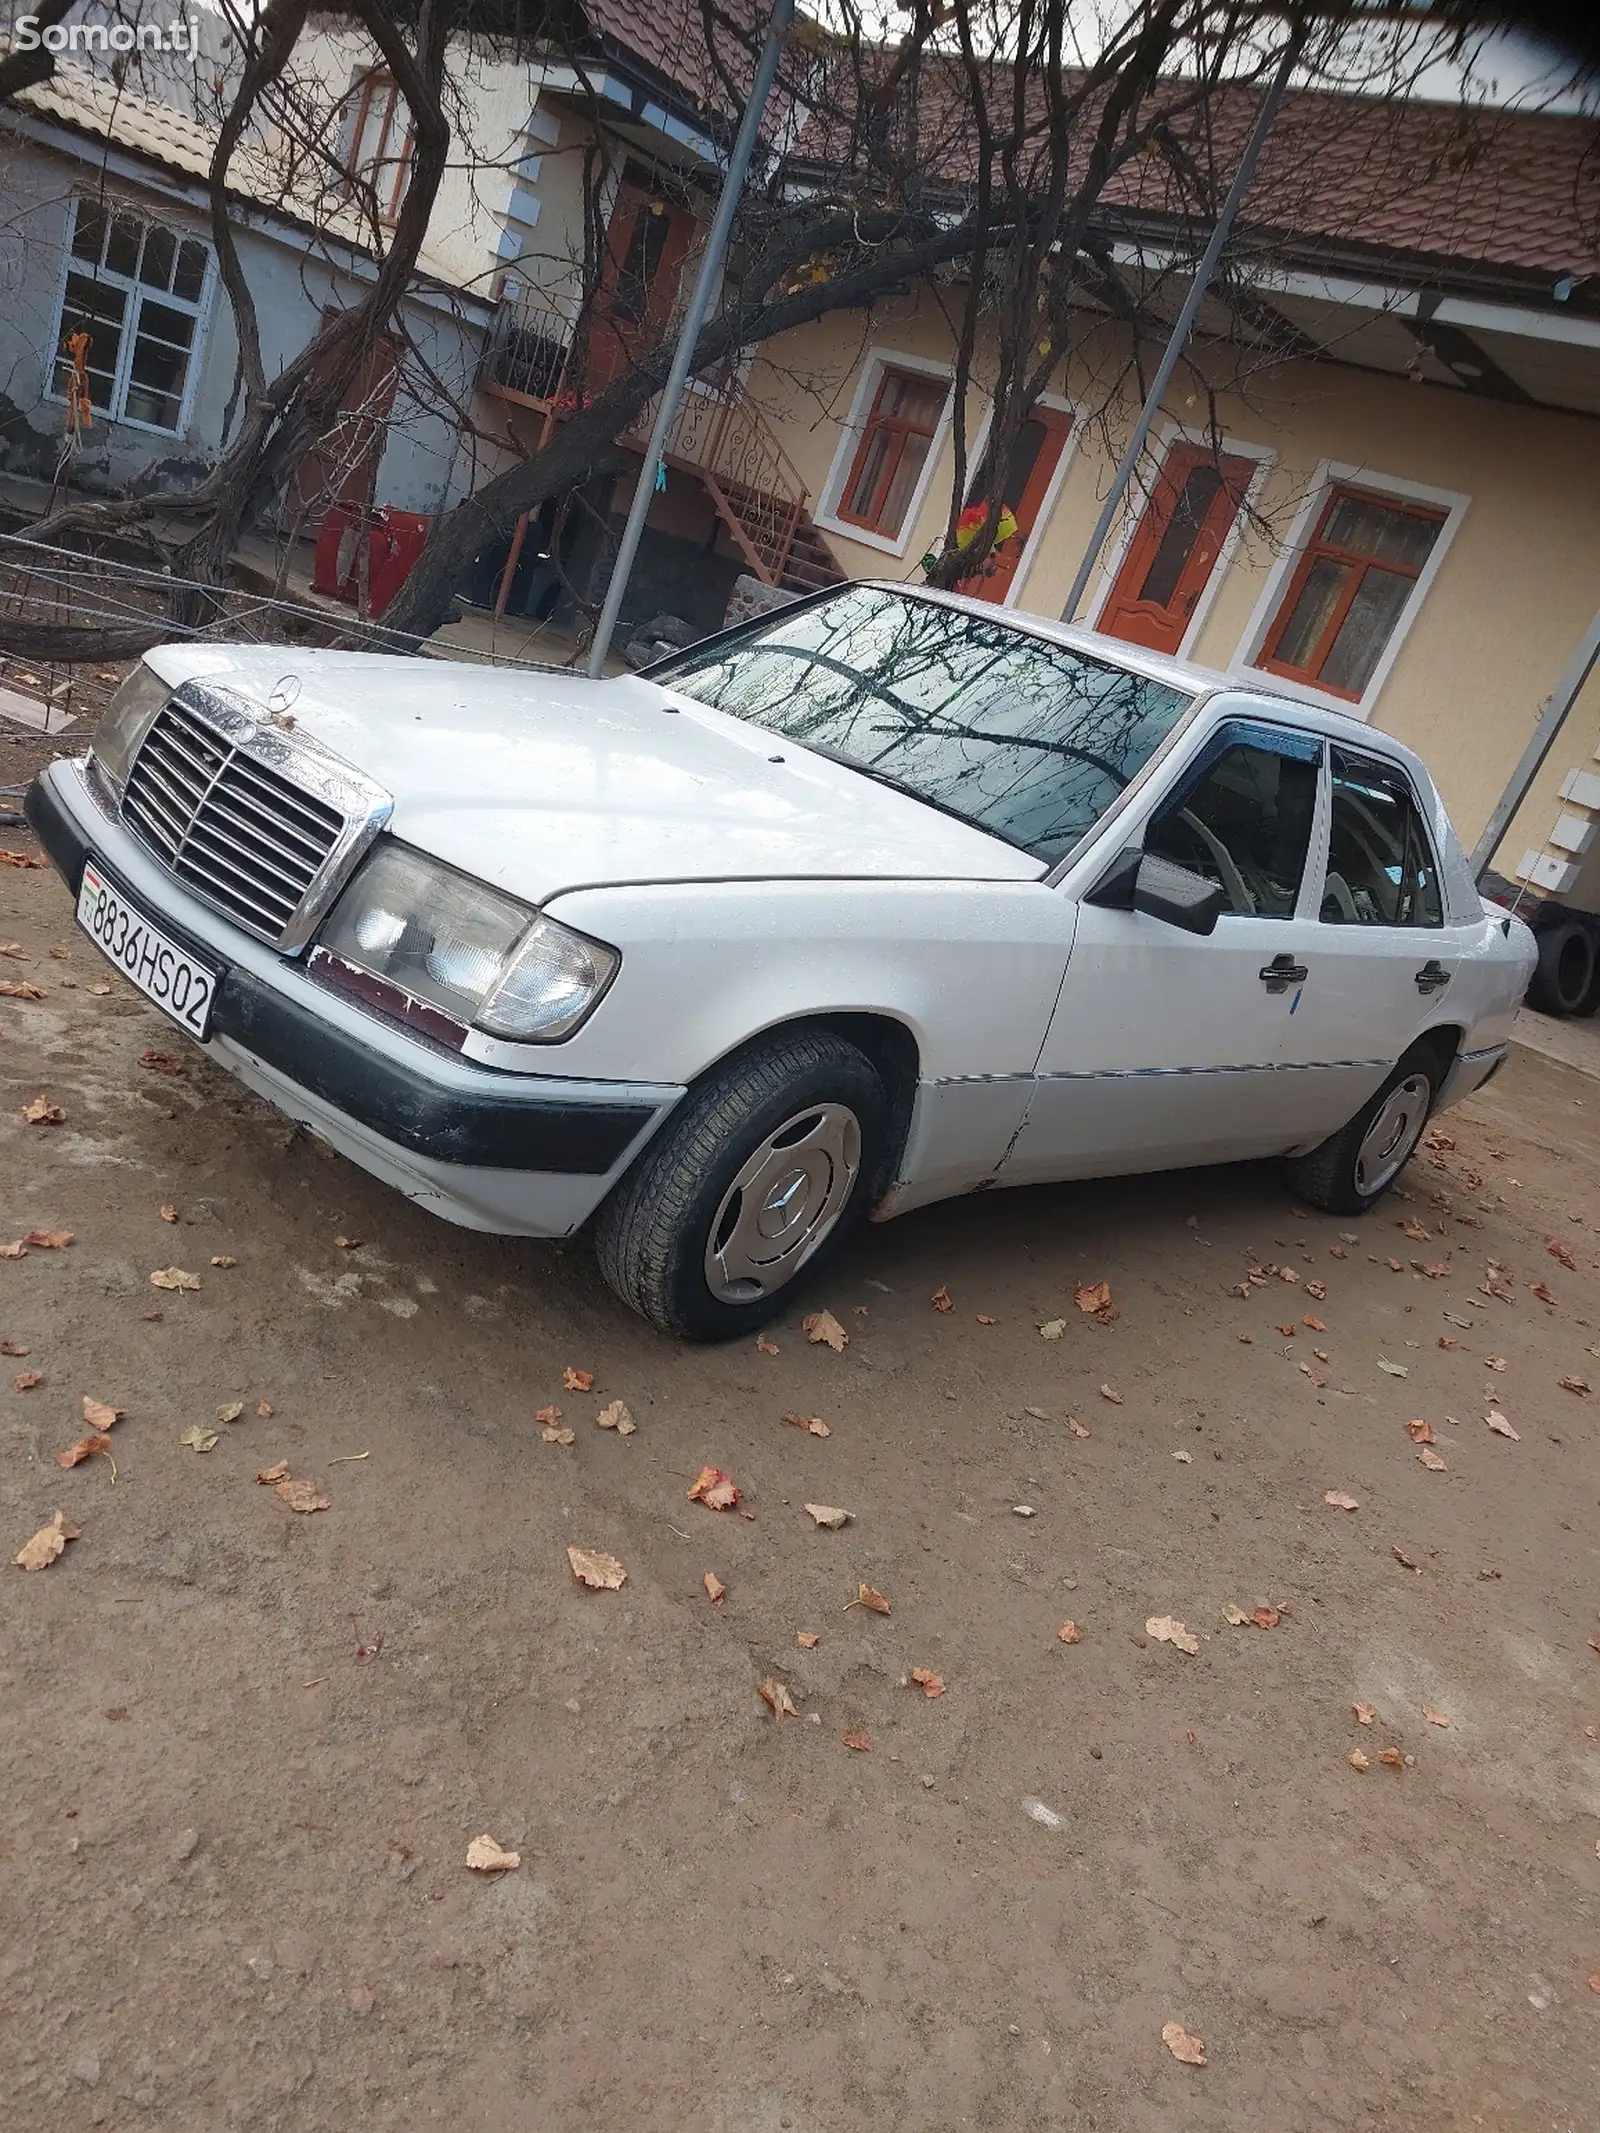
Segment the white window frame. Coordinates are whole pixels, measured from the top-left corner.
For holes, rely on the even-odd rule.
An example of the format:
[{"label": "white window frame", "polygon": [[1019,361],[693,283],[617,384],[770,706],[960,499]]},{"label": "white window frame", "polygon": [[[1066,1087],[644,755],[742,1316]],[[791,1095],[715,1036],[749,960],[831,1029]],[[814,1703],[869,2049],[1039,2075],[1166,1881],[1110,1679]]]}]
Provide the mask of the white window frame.
[{"label": "white window frame", "polygon": [[[1269,576],[1228,670],[1230,677],[1264,687],[1300,702],[1369,721],[1384,686],[1453,541],[1471,500],[1470,495],[1386,474],[1358,465],[1323,459],[1314,470],[1304,502]],[[1258,666],[1256,662],[1333,486],[1353,486],[1381,497],[1433,506],[1446,512],[1432,548],[1359,701]]]},{"label": "white window frame", "polygon": [[1277,450],[1225,433],[1218,437],[1211,430],[1167,420],[1157,428],[1159,455],[1151,467],[1148,480],[1139,479],[1137,508],[1126,512],[1091,590],[1084,626],[1097,630],[1129,550],[1151,504],[1166,460],[1175,444],[1193,444],[1257,463],[1188,623],[1175,657],[1191,659],[1247,527],[1250,513],[1277,458]]},{"label": "white window frame", "polygon": [[[108,195],[100,199],[76,192],[69,197],[63,240],[63,261],[58,277],[53,316],[53,336],[46,354],[45,401],[66,407],[68,398],[55,385],[61,363],[68,281],[74,270],[136,300],[130,312],[126,313],[112,386],[111,407],[93,409],[94,420],[165,438],[182,438],[189,434],[209,330],[216,275],[216,256],[209,239],[196,230],[152,216],[140,205]],[[138,221],[143,229],[162,228],[179,243],[199,241],[206,250],[206,263],[199,297],[191,302],[80,259],[72,250],[80,201],[97,208],[109,216],[126,215]],[[123,412],[137,337],[139,315],[146,297],[192,316],[196,322],[181,397],[178,426],[174,430]]]},{"label": "white window frame", "polygon": [[[818,527],[843,539],[902,558],[909,552],[927,493],[948,440],[953,422],[954,370],[948,363],[875,345],[862,365],[849,416],[843,426],[813,520]],[[838,517],[838,508],[875,399],[883,371],[893,369],[947,381],[945,401],[918,482],[910,500],[901,536],[894,539]]]}]

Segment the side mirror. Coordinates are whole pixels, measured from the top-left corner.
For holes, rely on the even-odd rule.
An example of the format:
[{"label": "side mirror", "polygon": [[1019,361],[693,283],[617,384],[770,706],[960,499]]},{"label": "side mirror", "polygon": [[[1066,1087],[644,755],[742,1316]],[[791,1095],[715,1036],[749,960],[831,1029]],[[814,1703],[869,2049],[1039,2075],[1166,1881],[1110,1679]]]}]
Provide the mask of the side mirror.
[{"label": "side mirror", "polygon": [[1219,917],[1231,907],[1226,890],[1183,867],[1152,854],[1142,855],[1132,891],[1132,909],[1197,935],[1208,936],[1214,932]]}]

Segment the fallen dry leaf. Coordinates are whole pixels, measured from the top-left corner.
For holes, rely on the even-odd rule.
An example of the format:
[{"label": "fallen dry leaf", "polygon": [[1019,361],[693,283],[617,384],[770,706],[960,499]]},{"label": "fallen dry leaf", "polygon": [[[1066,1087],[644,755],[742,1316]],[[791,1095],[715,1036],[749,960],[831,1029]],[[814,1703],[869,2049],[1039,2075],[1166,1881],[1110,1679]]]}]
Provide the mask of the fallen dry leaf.
[{"label": "fallen dry leaf", "polygon": [[360,1248],[365,1241],[361,1238],[337,1234],[331,1240],[334,1247],[341,1250],[350,1251]]},{"label": "fallen dry leaf", "polygon": [[520,1853],[503,1849],[490,1834],[484,1833],[470,1842],[466,1856],[466,1865],[470,1870],[488,1873],[506,1872],[520,1868]]},{"label": "fallen dry leaf", "polygon": [[1076,1621],[1068,1619],[1057,1632],[1058,1641],[1071,1646],[1083,1642],[1083,1632],[1081,1627]]},{"label": "fallen dry leaf", "polygon": [[109,1452],[111,1440],[107,1434],[97,1433],[82,1438],[58,1456],[56,1462],[59,1468],[70,1469],[95,1455]]},{"label": "fallen dry leaf", "polygon": [[210,1452],[220,1440],[218,1431],[197,1425],[191,1425],[180,1434],[179,1442],[199,1454]]},{"label": "fallen dry leaf", "polygon": [[271,1402],[263,1398],[258,1403],[256,1411],[258,1418],[265,1419],[271,1418],[275,1411]]},{"label": "fallen dry leaf", "polygon": [[2,1339],[0,1343],[0,1356],[11,1358],[19,1358],[25,1356],[31,1352],[27,1346],[12,1339]]},{"label": "fallen dry leaf", "polygon": [[285,1459],[277,1462],[268,1468],[257,1472],[256,1477],[257,1483],[265,1485],[276,1485],[289,1475],[289,1462]]},{"label": "fallen dry leaf", "polygon": [[47,1231],[43,1230],[30,1230],[22,1240],[25,1245],[40,1249],[64,1249],[74,1242],[74,1233],[62,1230]]},{"label": "fallen dry leaf", "polygon": [[0,983],[0,996],[30,1000],[39,1000],[45,997],[44,990],[26,981],[15,981],[7,980]]},{"label": "fallen dry leaf", "polygon": [[1404,1425],[1408,1434],[1415,1443],[1425,1444],[1434,1442],[1434,1433],[1430,1424],[1425,1419],[1412,1419]]},{"label": "fallen dry leaf", "polygon": [[1252,1617],[1235,1603],[1229,1602],[1224,1605],[1223,1611],[1225,1620],[1232,1626],[1248,1626]]},{"label": "fallen dry leaf", "polygon": [[1505,1416],[1497,1410],[1491,1410],[1485,1418],[1486,1426],[1493,1432],[1512,1441],[1520,1441],[1520,1435]]},{"label": "fallen dry leaf", "polygon": [[1300,1277],[1297,1271],[1293,1269],[1280,1267],[1276,1270],[1278,1278],[1286,1283],[1293,1285],[1300,1283]]},{"label": "fallen dry leaf", "polygon": [[184,1292],[198,1291],[201,1287],[201,1277],[173,1266],[152,1272],[149,1278],[152,1285],[162,1290]]},{"label": "fallen dry leaf", "polygon": [[800,1647],[808,1649],[815,1648],[820,1641],[819,1634],[803,1630],[796,1632],[796,1642]]},{"label": "fallen dry leaf", "polygon": [[741,1493],[728,1474],[718,1467],[704,1466],[687,1492],[688,1499],[701,1502],[705,1507],[714,1511],[725,1511],[735,1509],[741,1500]]},{"label": "fallen dry leaf", "polygon": [[159,1207],[158,1212],[160,1219],[170,1224],[177,1224],[180,1218],[178,1209],[174,1204],[166,1203]]},{"label": "fallen dry leaf", "polygon": [[626,1404],[619,1399],[602,1408],[595,1418],[597,1426],[602,1429],[614,1430],[623,1437],[635,1434],[637,1427]]},{"label": "fallen dry leaf", "polygon": [[235,1268],[238,1263],[236,1257],[226,1254],[212,1255],[209,1263],[214,1268],[226,1270]]},{"label": "fallen dry leaf", "polygon": [[1369,1726],[1373,1724],[1375,1719],[1375,1705],[1365,1702],[1357,1702],[1352,1705],[1353,1713],[1358,1723],[1364,1726]]},{"label": "fallen dry leaf", "polygon": [[953,1301],[946,1286],[941,1285],[933,1294],[930,1300],[934,1309],[941,1313],[951,1313],[954,1308]]},{"label": "fallen dry leaf", "polygon": [[1113,1301],[1109,1283],[1103,1280],[1095,1283],[1081,1283],[1075,1288],[1074,1299],[1079,1311],[1102,1324],[1113,1324],[1120,1316],[1120,1311]]},{"label": "fallen dry leaf", "polygon": [[330,1499],[318,1492],[314,1484],[306,1479],[289,1476],[276,1483],[275,1494],[286,1506],[296,1513],[309,1514],[330,1509]]},{"label": "fallen dry leaf", "polygon": [[1325,1493],[1323,1501],[1326,1505],[1346,1511],[1353,1511],[1359,1508],[1359,1500],[1342,1491],[1330,1490]]},{"label": "fallen dry leaf", "polygon": [[852,1729],[842,1734],[842,1742],[847,1748],[857,1752],[870,1752],[872,1747],[870,1736],[862,1729]]},{"label": "fallen dry leaf", "polygon": [[1056,1318],[1042,1323],[1037,1329],[1044,1340],[1059,1340],[1067,1328],[1065,1319]]},{"label": "fallen dry leaf", "polygon": [[724,1582],[713,1572],[707,1571],[703,1577],[704,1588],[712,1604],[721,1604],[725,1599],[727,1588]]},{"label": "fallen dry leaf", "polygon": [[992,1326],[998,1323],[998,1319],[991,1314],[979,1313],[976,1317],[976,1322],[981,1325]]},{"label": "fallen dry leaf", "polygon": [[1279,1612],[1267,1606],[1259,1606],[1252,1610],[1251,1620],[1255,1627],[1264,1630],[1277,1626],[1281,1619]]},{"label": "fallen dry leaf", "polygon": [[945,1684],[941,1675],[928,1669],[919,1667],[910,1669],[910,1681],[922,1689],[926,1698],[930,1700],[938,1698],[945,1693]]},{"label": "fallen dry leaf", "polygon": [[1309,1330],[1316,1332],[1323,1332],[1327,1330],[1325,1323],[1315,1316],[1307,1315],[1303,1317],[1302,1324]]},{"label": "fallen dry leaf", "polygon": [[19,1260],[27,1255],[25,1240],[19,1238],[0,1247],[0,1259],[13,1260]]},{"label": "fallen dry leaf", "polygon": [[82,1396],[82,1420],[92,1431],[108,1433],[123,1416],[123,1411],[108,1403],[97,1400],[89,1396]]},{"label": "fallen dry leaf", "polygon": [[576,1443],[576,1431],[569,1427],[559,1427],[546,1426],[541,1431],[541,1441],[547,1444],[554,1444],[569,1448]]},{"label": "fallen dry leaf", "polygon": [[1506,1359],[1502,1357],[1487,1356],[1483,1359],[1485,1368],[1498,1373],[1502,1373],[1507,1369]]},{"label": "fallen dry leaf", "polygon": [[1533,1282],[1528,1285],[1530,1292],[1540,1301],[1548,1306],[1554,1307],[1556,1300],[1553,1294],[1543,1282]]},{"label": "fallen dry leaf", "polygon": [[788,1425],[805,1431],[812,1436],[824,1439],[831,1435],[831,1428],[820,1418],[806,1416],[802,1413],[790,1411],[783,1414],[781,1419]]},{"label": "fallen dry leaf", "polygon": [[1430,1447],[1422,1446],[1417,1455],[1419,1462],[1431,1471],[1447,1471],[1446,1461]]},{"label": "fallen dry leaf", "polygon": [[219,1423],[230,1424],[237,1421],[244,1413],[244,1401],[233,1401],[219,1405],[215,1410],[215,1418]]},{"label": "fallen dry leaf", "polygon": [[568,1392],[588,1392],[593,1388],[595,1381],[594,1372],[568,1366],[563,1368],[563,1385]]},{"label": "fallen dry leaf", "polygon": [[808,1342],[825,1345],[835,1352],[842,1352],[848,1343],[849,1337],[844,1328],[830,1312],[824,1310],[807,1316],[802,1323]]},{"label": "fallen dry leaf", "polygon": [[1402,1753],[1398,1747],[1390,1746],[1380,1751],[1379,1762],[1387,1767],[1398,1769],[1403,1768],[1404,1758]]},{"label": "fallen dry leaf", "polygon": [[575,1578],[592,1589],[616,1590],[620,1588],[627,1576],[625,1568],[618,1559],[610,1555],[569,1545],[567,1552],[569,1563]]},{"label": "fallen dry leaf", "polygon": [[45,1096],[41,1095],[24,1107],[22,1115],[27,1123],[39,1125],[55,1125],[64,1122],[66,1115],[62,1108],[49,1102]]},{"label": "fallen dry leaf", "polygon": [[1076,1418],[1069,1416],[1067,1420],[1067,1427],[1070,1433],[1079,1439],[1088,1439],[1091,1435],[1091,1431]]},{"label": "fallen dry leaf", "polygon": [[1591,1389],[1587,1380],[1574,1375],[1563,1375],[1557,1381],[1561,1388],[1580,1396],[1587,1396]]},{"label": "fallen dry leaf", "polygon": [[1167,2021],[1161,2031],[1162,2040],[1173,2057],[1181,2063],[1201,2067],[1207,2064],[1203,2039],[1189,2032],[1177,2021]]},{"label": "fallen dry leaf", "polygon": [[1145,1625],[1146,1635],[1157,1641],[1170,1643],[1183,1652],[1192,1656],[1199,1651],[1199,1639],[1180,1621],[1171,1615],[1148,1618]]},{"label": "fallen dry leaf", "polygon": [[1396,1545],[1391,1544],[1390,1554],[1400,1566],[1410,1571],[1420,1573],[1420,1565],[1417,1560],[1409,1556]]},{"label": "fallen dry leaf", "polygon": [[1108,1383],[1103,1383],[1099,1389],[1101,1397],[1112,1404],[1123,1405],[1123,1395]]},{"label": "fallen dry leaf", "polygon": [[20,1394],[37,1388],[44,1382],[42,1373],[34,1369],[28,1369],[14,1374],[13,1381],[14,1389]]},{"label": "fallen dry leaf", "polygon": [[1316,1301],[1322,1301],[1326,1299],[1326,1285],[1319,1281],[1312,1280],[1305,1283],[1305,1291],[1308,1297]]},{"label": "fallen dry leaf", "polygon": [[555,1405],[548,1405],[535,1411],[534,1421],[543,1428],[552,1428],[562,1420],[562,1409]]},{"label": "fallen dry leaf", "polygon": [[844,1508],[806,1502],[804,1508],[819,1528],[837,1530],[849,1522],[853,1514]]},{"label": "fallen dry leaf", "polygon": [[1546,1249],[1550,1256],[1554,1257],[1568,1270],[1576,1271],[1576,1261],[1568,1247],[1558,1237],[1547,1240]]},{"label": "fallen dry leaf", "polygon": [[148,1048],[141,1054],[137,1063],[144,1068],[174,1077],[182,1077],[186,1072],[186,1061],[179,1056]]},{"label": "fallen dry leaf", "polygon": [[780,1721],[784,1715],[798,1716],[797,1708],[787,1687],[773,1676],[766,1676],[758,1684],[758,1695],[770,1706],[775,1721]]},{"label": "fallen dry leaf", "polygon": [[80,1530],[68,1522],[63,1511],[58,1508],[50,1523],[40,1529],[27,1541],[14,1559],[14,1563],[28,1572],[45,1568],[62,1553],[67,1543],[80,1537]]},{"label": "fallen dry leaf", "polygon": [[1378,1367],[1386,1374],[1396,1378],[1405,1379],[1409,1374],[1409,1366],[1394,1363],[1380,1356],[1378,1360]]},{"label": "fallen dry leaf", "polygon": [[862,1606],[870,1611],[883,1616],[889,1616],[892,1611],[891,1602],[887,1596],[866,1583],[860,1583],[856,1600],[848,1604]]},{"label": "fallen dry leaf", "polygon": [[1441,1713],[1425,1703],[1421,1708],[1425,1719],[1431,1725],[1442,1728],[1448,1728],[1451,1723],[1449,1716]]},{"label": "fallen dry leaf", "polygon": [[1405,1218],[1402,1222],[1396,1225],[1401,1228],[1406,1236],[1414,1241],[1426,1241],[1431,1239],[1433,1233],[1429,1227],[1414,1216]]},{"label": "fallen dry leaf", "polygon": [[771,1341],[763,1334],[757,1334],[756,1345],[759,1352],[769,1355],[777,1355],[780,1351],[779,1344]]},{"label": "fallen dry leaf", "polygon": [[[1357,1748],[1349,1752],[1347,1760],[1351,1766],[1358,1771],[1365,1771],[1369,1766],[1369,1759],[1361,1749]],[[1366,1723],[1371,1721],[1362,1721]]]}]

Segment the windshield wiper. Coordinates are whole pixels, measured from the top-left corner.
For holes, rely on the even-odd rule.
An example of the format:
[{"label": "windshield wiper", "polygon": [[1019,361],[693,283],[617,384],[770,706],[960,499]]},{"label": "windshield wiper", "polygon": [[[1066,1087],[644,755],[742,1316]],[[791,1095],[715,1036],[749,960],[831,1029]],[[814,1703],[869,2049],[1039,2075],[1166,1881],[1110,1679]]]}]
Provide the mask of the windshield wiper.
[{"label": "windshield wiper", "polygon": [[832,745],[813,740],[804,740],[799,745],[890,789],[896,791],[1006,844],[1013,849],[1026,852],[1028,847],[952,804],[933,797],[919,788],[878,767],[865,762]]}]

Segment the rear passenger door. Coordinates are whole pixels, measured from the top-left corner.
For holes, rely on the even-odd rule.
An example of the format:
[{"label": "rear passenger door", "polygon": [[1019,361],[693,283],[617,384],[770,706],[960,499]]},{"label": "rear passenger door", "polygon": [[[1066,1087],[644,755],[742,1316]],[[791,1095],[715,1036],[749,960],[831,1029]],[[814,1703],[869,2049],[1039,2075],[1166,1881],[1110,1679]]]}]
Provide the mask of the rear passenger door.
[{"label": "rear passenger door", "polygon": [[1423,1031],[1450,1020],[1449,996],[1466,944],[1464,929],[1447,925],[1438,859],[1411,781],[1402,764],[1334,742],[1330,748],[1326,849],[1315,919],[1304,934],[1307,981],[1289,1028],[1284,1064],[1308,1080],[1307,1131],[1319,1139],[1349,1120]]}]

